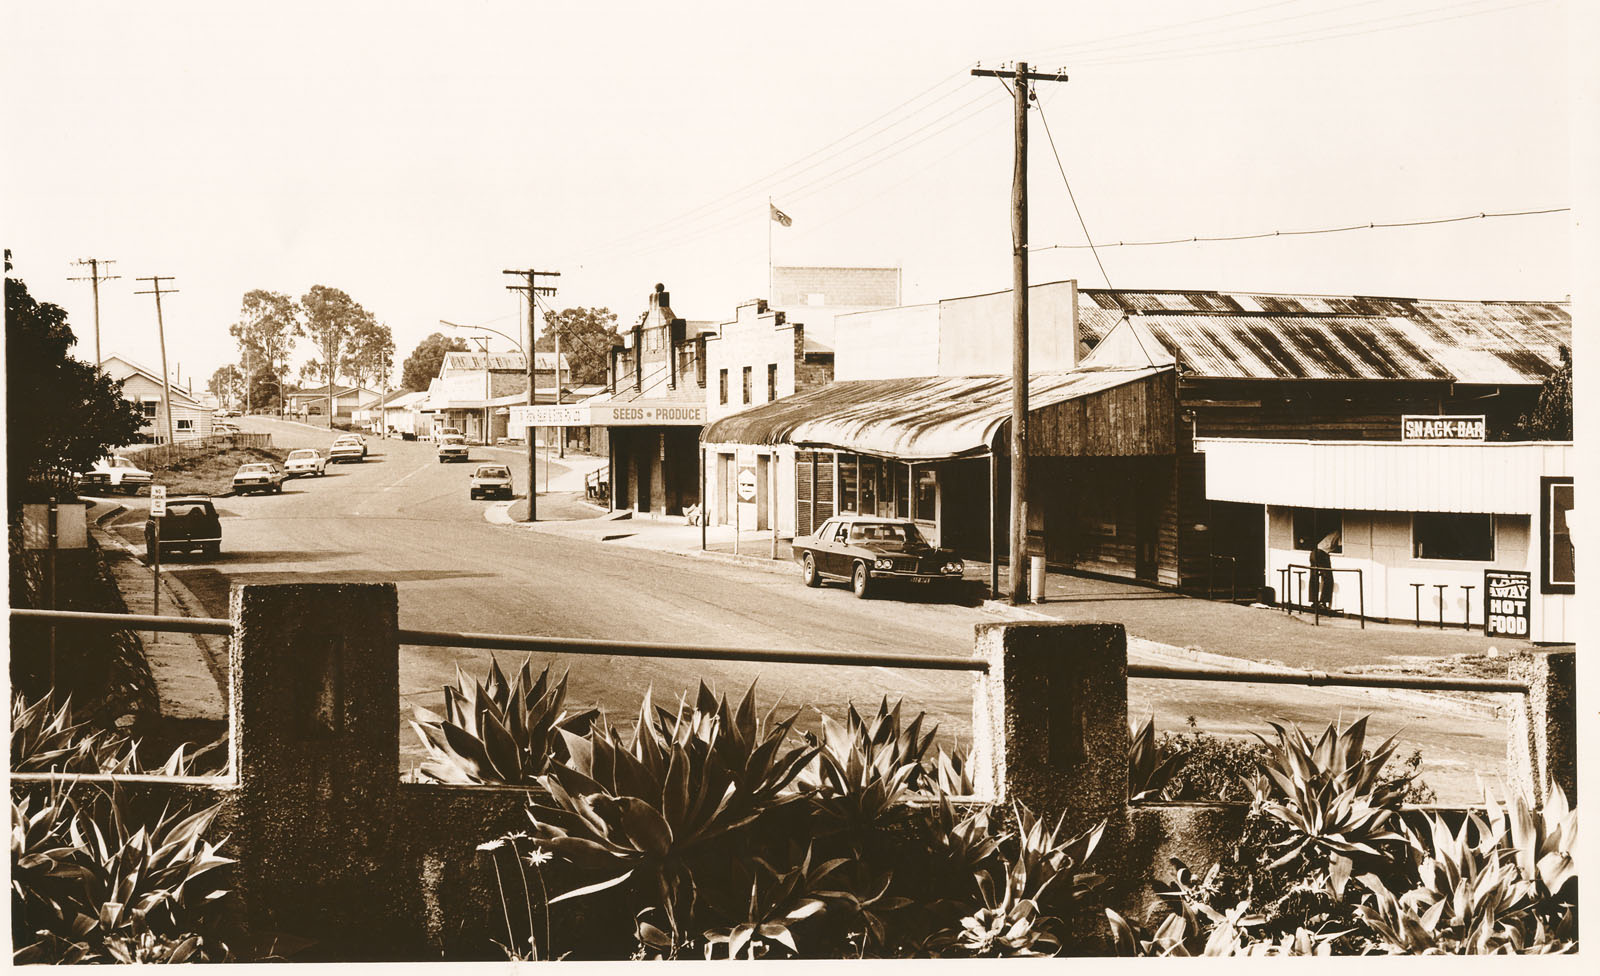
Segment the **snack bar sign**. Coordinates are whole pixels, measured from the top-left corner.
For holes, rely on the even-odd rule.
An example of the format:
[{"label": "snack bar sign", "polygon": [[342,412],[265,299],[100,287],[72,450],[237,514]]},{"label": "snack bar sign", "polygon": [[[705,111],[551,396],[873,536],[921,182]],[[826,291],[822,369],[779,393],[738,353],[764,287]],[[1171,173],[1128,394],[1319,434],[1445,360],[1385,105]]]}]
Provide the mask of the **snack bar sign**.
[{"label": "snack bar sign", "polygon": [[1466,416],[1405,415],[1402,419],[1402,441],[1442,442],[1485,442],[1486,423],[1484,415]]},{"label": "snack bar sign", "polygon": [[1484,576],[1485,604],[1485,636],[1521,639],[1529,639],[1531,619],[1530,599],[1531,589],[1531,574],[1524,572],[1486,570]]}]

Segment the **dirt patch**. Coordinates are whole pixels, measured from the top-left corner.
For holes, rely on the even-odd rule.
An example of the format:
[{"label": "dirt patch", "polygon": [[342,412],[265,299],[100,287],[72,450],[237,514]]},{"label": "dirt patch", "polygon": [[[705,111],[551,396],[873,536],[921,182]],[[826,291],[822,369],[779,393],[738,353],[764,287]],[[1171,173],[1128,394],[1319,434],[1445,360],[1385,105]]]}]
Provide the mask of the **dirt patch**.
[{"label": "dirt patch", "polygon": [[223,447],[215,450],[188,455],[152,471],[153,483],[166,485],[169,495],[195,494],[222,495],[230,491],[233,475],[242,464],[269,461],[282,464],[288,450],[233,447]]}]

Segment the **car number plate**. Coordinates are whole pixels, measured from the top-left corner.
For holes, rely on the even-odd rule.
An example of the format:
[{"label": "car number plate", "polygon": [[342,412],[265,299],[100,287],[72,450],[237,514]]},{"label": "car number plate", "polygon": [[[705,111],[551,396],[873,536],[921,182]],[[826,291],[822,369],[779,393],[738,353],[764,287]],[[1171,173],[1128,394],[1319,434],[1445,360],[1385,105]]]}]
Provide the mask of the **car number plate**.
[{"label": "car number plate", "polygon": [[932,582],[932,576],[915,576],[913,579],[915,583],[923,584]]}]

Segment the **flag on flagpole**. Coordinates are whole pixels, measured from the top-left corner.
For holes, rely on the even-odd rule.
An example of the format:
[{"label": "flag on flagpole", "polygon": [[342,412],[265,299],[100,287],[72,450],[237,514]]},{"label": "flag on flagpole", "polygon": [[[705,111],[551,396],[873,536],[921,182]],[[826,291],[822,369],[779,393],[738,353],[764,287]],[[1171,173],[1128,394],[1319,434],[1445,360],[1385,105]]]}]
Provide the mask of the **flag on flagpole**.
[{"label": "flag on flagpole", "polygon": [[769,206],[771,219],[783,226],[788,227],[792,225],[792,218],[774,206],[769,202]]}]

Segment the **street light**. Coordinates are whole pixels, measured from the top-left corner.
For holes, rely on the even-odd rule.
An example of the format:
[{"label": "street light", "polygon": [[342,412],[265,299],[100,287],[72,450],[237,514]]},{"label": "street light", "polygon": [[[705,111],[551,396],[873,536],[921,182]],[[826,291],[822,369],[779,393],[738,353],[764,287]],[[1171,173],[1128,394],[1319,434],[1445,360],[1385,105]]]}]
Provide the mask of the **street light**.
[{"label": "street light", "polygon": [[[491,391],[490,373],[487,355],[486,340],[477,340],[484,343],[485,365],[485,393],[483,427],[483,439],[486,446],[490,441],[490,410],[489,403]],[[477,325],[463,325],[439,319],[440,324],[451,328],[479,330],[492,333],[506,339],[514,345],[520,354],[526,355],[524,348],[518,340],[507,334],[485,326]]]},{"label": "street light", "polygon": [[523,345],[515,338],[498,330],[479,325],[467,325],[459,324],[440,319],[440,324],[448,327],[460,329],[474,329],[493,333],[504,338],[515,346],[518,352],[526,355]]}]

